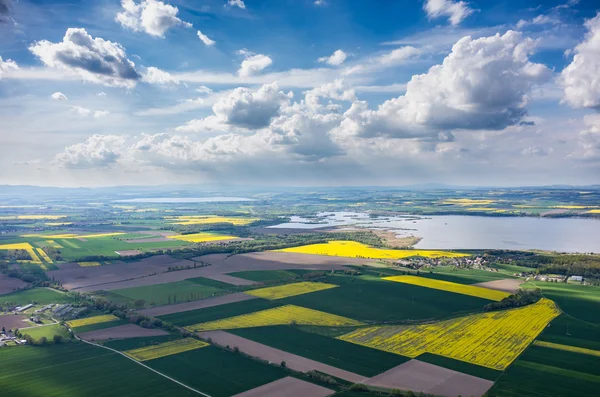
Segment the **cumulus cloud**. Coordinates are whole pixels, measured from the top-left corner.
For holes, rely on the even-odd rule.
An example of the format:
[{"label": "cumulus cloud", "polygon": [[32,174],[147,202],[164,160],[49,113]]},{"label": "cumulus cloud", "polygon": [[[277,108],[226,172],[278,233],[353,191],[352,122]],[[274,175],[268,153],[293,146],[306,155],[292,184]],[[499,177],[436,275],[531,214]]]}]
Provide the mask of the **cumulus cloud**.
[{"label": "cumulus cloud", "polygon": [[15,70],[19,69],[19,68],[16,62],[8,58],[5,62],[0,55],[0,78],[1,79],[3,74],[10,71],[11,70]]},{"label": "cumulus cloud", "polygon": [[562,72],[559,80],[564,89],[564,96],[563,101],[576,108],[593,108],[600,109],[600,12],[593,18],[585,21],[585,25],[588,30],[583,41],[575,47],[573,60]]},{"label": "cumulus cloud", "polygon": [[84,142],[65,147],[64,151],[55,156],[53,163],[59,167],[72,168],[101,168],[108,167],[115,164],[120,157],[125,149],[126,138],[122,136],[112,135],[93,135]]},{"label": "cumulus cloud", "polygon": [[532,156],[545,157],[549,155],[553,152],[553,148],[544,148],[537,146],[530,146],[524,149],[523,148],[522,154],[528,156]]},{"label": "cumulus cloud", "polygon": [[199,30],[197,31],[197,35],[202,42],[207,46],[211,46],[215,44],[216,42],[204,34]]},{"label": "cumulus cloud", "polygon": [[315,0],[314,3],[317,6],[322,6],[326,4],[326,1],[324,0]]},{"label": "cumulus cloud", "polygon": [[246,50],[239,50],[238,54],[246,56],[242,62],[238,71],[238,75],[241,77],[249,77],[257,74],[264,69],[272,64],[272,60],[270,57],[263,54],[255,54]]},{"label": "cumulus cloud", "polygon": [[90,109],[79,106],[71,106],[71,111],[76,114],[82,116],[87,116],[93,113],[92,112]]},{"label": "cumulus cloud", "polygon": [[171,75],[171,74],[158,68],[154,67],[148,67],[144,76],[143,77],[143,81],[152,84],[164,85],[169,84],[179,84],[179,80]]},{"label": "cumulus cloud", "polygon": [[454,26],[458,25],[466,18],[475,11],[471,8],[470,8],[468,3],[464,1],[444,0],[426,0],[423,7],[429,19],[435,19],[441,17],[448,17],[450,24]]},{"label": "cumulus cloud", "polygon": [[322,63],[326,63],[330,65],[337,66],[341,65],[347,58],[348,54],[343,51],[344,50],[338,49],[330,56],[329,56],[318,58],[318,62]]},{"label": "cumulus cloud", "polygon": [[584,117],[584,123],[586,124],[587,128],[579,133],[577,141],[580,149],[570,154],[570,156],[578,160],[587,161],[600,162],[600,115],[595,114],[593,115],[588,115]]},{"label": "cumulus cloud", "polygon": [[67,96],[61,92],[56,92],[51,95],[51,96],[52,99],[60,101],[66,100],[64,101],[68,100]]},{"label": "cumulus cloud", "polygon": [[244,0],[228,0],[228,3],[224,5],[227,6],[234,7],[238,7],[241,9],[245,9],[246,7]]},{"label": "cumulus cloud", "polygon": [[93,117],[96,118],[96,119],[105,117],[109,115],[111,113],[108,111],[103,110],[105,111],[96,111],[93,113]]},{"label": "cumulus cloud", "polygon": [[55,43],[45,40],[37,41],[29,47],[30,51],[39,58],[46,66],[72,72],[84,80],[109,86],[116,86],[132,88],[141,77],[135,68],[135,64],[127,58],[126,51],[120,44],[105,40],[99,37],[94,38],[83,28],[68,28],[62,42]]},{"label": "cumulus cloud", "polygon": [[187,27],[193,27],[190,23],[183,21],[177,17],[178,12],[178,8],[160,1],[154,0],[143,0],[138,4],[133,0],[122,0],[121,4],[124,11],[117,13],[115,20],[123,26],[137,32],[142,31],[152,36],[163,38],[166,31],[173,27],[180,25]]},{"label": "cumulus cloud", "polygon": [[365,101],[356,101],[347,111],[340,133],[362,136],[389,136],[399,138],[418,138],[445,141],[454,140],[449,130],[461,129],[474,130],[482,129],[499,130],[519,123],[526,114],[527,97],[533,86],[547,81],[552,73],[543,65],[530,62],[528,56],[536,46],[534,40],[523,38],[519,32],[510,31],[505,34],[481,38],[476,40],[466,37],[458,41],[441,65],[432,66],[427,73],[413,76],[407,87],[405,95],[386,101],[375,110],[370,110]]},{"label": "cumulus cloud", "polygon": [[97,96],[101,97],[105,97],[108,95],[104,92],[98,92],[100,93],[96,94]]}]

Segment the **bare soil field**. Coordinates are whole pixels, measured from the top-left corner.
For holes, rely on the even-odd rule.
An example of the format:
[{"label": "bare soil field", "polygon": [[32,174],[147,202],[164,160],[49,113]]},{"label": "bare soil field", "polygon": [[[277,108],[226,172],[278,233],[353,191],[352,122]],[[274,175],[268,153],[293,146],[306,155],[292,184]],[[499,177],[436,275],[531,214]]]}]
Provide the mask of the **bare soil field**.
[{"label": "bare soil field", "polygon": [[251,356],[260,358],[267,361],[279,364],[281,361],[285,361],[288,368],[298,371],[305,372],[315,370],[355,383],[362,382],[369,379],[360,375],[311,360],[300,356],[267,346],[235,335],[222,331],[197,332],[197,334],[202,338],[206,339],[210,338],[215,343],[222,346],[238,347],[240,351],[245,353]]},{"label": "bare soil field", "polygon": [[151,308],[137,311],[141,314],[148,316],[160,316],[169,314],[182,312],[205,308],[252,299],[255,299],[256,297],[242,293],[235,293],[201,300]]},{"label": "bare soil field", "polygon": [[518,279],[502,279],[474,284],[476,286],[497,290],[513,293],[517,291],[522,283],[524,283],[524,280]]},{"label": "bare soil field", "polygon": [[88,341],[95,340],[122,339],[126,338],[168,335],[166,331],[159,329],[147,329],[134,324],[126,324],[124,325],[102,329],[79,334],[78,336],[83,339]]},{"label": "bare soil field", "polygon": [[372,386],[387,388],[396,388],[404,390],[411,390],[416,393],[421,392],[428,394],[444,396],[456,396],[460,395],[465,396],[480,397],[486,393],[492,386],[493,382],[488,380],[476,377],[427,363],[416,360],[411,360],[368,380],[364,384]]},{"label": "bare soil field", "polygon": [[67,269],[73,269],[82,267],[77,263],[75,262],[70,262],[68,263],[59,263],[55,264],[58,268],[62,270]]},{"label": "bare soil field", "polygon": [[124,257],[131,256],[141,254],[141,251],[137,250],[122,250],[118,251],[114,251],[119,255]]},{"label": "bare soil field", "polygon": [[308,397],[325,397],[334,394],[335,391],[292,377],[286,377],[281,379],[233,396],[234,397]]},{"label": "bare soil field", "polygon": [[17,278],[9,277],[3,274],[0,274],[0,295],[9,293],[13,292],[18,289],[27,288],[30,284],[21,280]]},{"label": "bare soil field", "polygon": [[32,325],[25,321],[25,317],[18,315],[0,315],[0,331],[3,326],[7,330],[18,328],[28,327]]},{"label": "bare soil field", "polygon": [[[343,269],[343,265],[370,263],[369,259],[351,258],[276,252],[257,252],[230,256],[223,254],[215,254],[196,257],[195,261],[212,265],[208,266],[170,272],[166,272],[167,268],[172,265],[181,266],[193,265],[192,261],[174,259],[166,255],[152,257],[119,266],[105,266],[90,268],[89,272],[65,271],[52,271],[47,274],[62,281],[65,288],[89,292],[101,290],[112,290],[140,286],[153,285],[184,280],[189,278],[200,277],[212,278],[229,273],[250,270],[274,270],[297,269],[322,270]],[[168,261],[157,265],[153,263]],[[156,272],[156,275],[147,276]]]}]

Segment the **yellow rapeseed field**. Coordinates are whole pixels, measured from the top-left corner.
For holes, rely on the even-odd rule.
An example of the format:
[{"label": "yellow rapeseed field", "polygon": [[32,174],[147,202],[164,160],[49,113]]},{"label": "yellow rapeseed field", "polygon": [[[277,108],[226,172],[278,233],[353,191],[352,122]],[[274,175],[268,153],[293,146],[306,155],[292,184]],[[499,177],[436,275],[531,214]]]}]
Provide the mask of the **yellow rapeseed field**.
[{"label": "yellow rapeseed field", "polygon": [[373,247],[354,241],[331,241],[327,243],[314,244],[277,250],[275,252],[288,252],[332,256],[377,259],[398,259],[415,256],[420,256],[433,258],[442,257],[458,257],[469,256],[466,254],[444,251],[409,249],[398,250],[394,249],[381,249]]},{"label": "yellow rapeseed field", "polygon": [[58,248],[56,249],[64,248],[59,244],[57,243],[53,240],[47,240],[46,243],[49,246],[53,248]]},{"label": "yellow rapeseed field", "polygon": [[101,263],[96,261],[87,261],[83,262],[78,262],[79,266],[82,267],[92,267],[101,266]]},{"label": "yellow rapeseed field", "polygon": [[395,276],[385,277],[384,280],[386,280],[403,283],[456,293],[492,300],[496,301],[500,301],[504,298],[509,296],[511,293],[476,286],[468,285],[422,277],[405,275],[407,276]]},{"label": "yellow rapeseed field", "polygon": [[466,209],[468,211],[493,211],[495,212],[500,211],[496,208],[490,207],[471,207]]},{"label": "yellow rapeseed field", "polygon": [[126,351],[124,353],[138,361],[145,361],[163,357],[176,354],[209,346],[209,344],[192,338],[186,338],[158,344]]},{"label": "yellow rapeseed field", "polygon": [[246,225],[253,222],[258,220],[258,218],[229,217],[224,216],[208,215],[201,215],[197,216],[171,216],[164,218],[170,220],[172,224],[187,225],[203,224],[226,223],[230,223],[234,225]]},{"label": "yellow rapeseed field", "polygon": [[31,258],[31,263],[38,264],[45,270],[46,269],[41,260],[38,256],[34,249],[35,248],[28,243],[15,243],[13,244],[8,244],[0,245],[0,250],[22,250],[27,251]]},{"label": "yellow rapeseed field", "polygon": [[600,209],[592,209],[594,210],[587,211],[587,213],[598,214],[600,214]]},{"label": "yellow rapeseed field", "polygon": [[40,248],[35,248],[35,249],[41,258],[48,263],[52,264],[53,263],[52,259],[46,254],[47,253]]},{"label": "yellow rapeseed field", "polygon": [[554,206],[550,208],[563,209],[582,209],[595,208],[598,206],[593,206],[575,205],[557,205],[559,206]]},{"label": "yellow rapeseed field", "polygon": [[44,220],[46,219],[51,220],[55,220],[63,218],[66,218],[66,215],[12,215],[8,216],[0,216],[0,220]]},{"label": "yellow rapeseed field", "polygon": [[364,325],[361,322],[344,317],[293,305],[283,306],[251,313],[208,322],[191,325],[183,327],[192,332],[229,329],[245,328],[278,325],[287,325],[294,322],[300,325],[331,326],[355,326]]},{"label": "yellow rapeseed field", "polygon": [[201,242],[219,241],[224,240],[236,239],[236,236],[224,235],[216,234],[205,232],[198,233],[182,235],[166,236],[169,238],[183,241],[196,243]]},{"label": "yellow rapeseed field", "polygon": [[113,315],[100,315],[98,316],[85,318],[68,321],[67,324],[72,328],[107,322],[118,320],[120,319]]},{"label": "yellow rapeseed field", "polygon": [[560,344],[542,341],[536,340],[533,344],[537,346],[554,349],[578,353],[588,355],[600,357],[600,350],[595,350],[584,348],[567,345]]},{"label": "yellow rapeseed field", "polygon": [[337,287],[337,285],[325,283],[313,282],[300,282],[277,286],[258,289],[247,291],[246,294],[247,294],[266,299],[273,300],[304,294]]},{"label": "yellow rapeseed field", "polygon": [[410,326],[381,326],[362,328],[339,337],[339,339],[377,349],[414,358],[424,353],[431,353],[502,371],[515,360],[548,324],[554,318],[561,313],[553,301],[544,298],[534,304],[519,308],[509,310],[483,313],[430,324]]}]

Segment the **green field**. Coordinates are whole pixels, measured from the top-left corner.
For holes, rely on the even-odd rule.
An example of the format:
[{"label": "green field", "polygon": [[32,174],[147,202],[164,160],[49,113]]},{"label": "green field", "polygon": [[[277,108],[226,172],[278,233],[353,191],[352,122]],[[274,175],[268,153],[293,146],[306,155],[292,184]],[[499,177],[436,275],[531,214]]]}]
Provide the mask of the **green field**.
[{"label": "green field", "polygon": [[283,369],[250,359],[242,355],[222,350],[213,346],[203,348],[147,361],[144,363],[170,376],[177,380],[202,391],[214,397],[228,397],[279,379],[289,375]]},{"label": "green field", "polygon": [[36,302],[41,305],[52,303],[66,303],[72,300],[67,294],[50,288],[30,288],[32,289],[23,290],[7,294],[0,295],[0,300],[2,303],[6,302],[10,302],[16,305],[24,305],[32,302]]},{"label": "green field", "polygon": [[453,370],[474,376],[494,381],[502,375],[502,372],[496,370],[465,362],[429,353],[425,353],[417,357],[417,360]]},{"label": "green field", "polygon": [[213,287],[200,284],[186,280],[176,282],[114,290],[110,291],[111,294],[117,295],[123,298],[120,303],[128,304],[132,307],[136,301],[140,301],[136,307],[149,307],[157,305],[162,305],[173,304],[203,299],[225,292],[220,289]]},{"label": "green field", "polygon": [[53,341],[53,337],[56,335],[62,336],[64,340],[70,337],[69,333],[65,327],[59,324],[50,324],[52,325],[47,325],[35,327],[22,328],[20,331],[22,335],[29,334],[34,341],[35,342],[39,342],[40,338],[45,337],[51,344]]},{"label": "green field", "polygon": [[178,326],[183,326],[195,324],[202,322],[206,322],[253,312],[283,305],[278,301],[270,301],[259,299],[252,299],[246,301],[236,302],[218,306],[171,314],[163,316],[159,316],[159,318]]},{"label": "green field", "polygon": [[56,241],[64,247],[59,250],[62,258],[67,261],[74,261],[89,256],[101,255],[109,257],[114,257],[119,256],[114,251],[127,250],[136,250],[145,251],[157,249],[165,249],[188,245],[189,243],[173,239],[169,239],[169,241],[159,242],[147,242],[145,243],[121,241],[113,236],[105,237],[89,238],[84,241],[76,239],[60,239]]},{"label": "green field", "polygon": [[186,281],[206,286],[220,289],[225,290],[237,290],[245,288],[247,286],[237,286],[220,281],[207,278],[203,277],[197,277],[195,278],[186,279]]},{"label": "green field", "polygon": [[112,321],[99,323],[86,325],[78,327],[72,327],[73,332],[79,334],[92,331],[123,325],[130,323],[124,319],[119,319]]},{"label": "green field", "polygon": [[98,396],[102,397],[123,396],[137,396],[141,397],[158,396],[196,396],[198,395],[140,366],[116,353],[81,343],[75,342],[65,344],[40,347],[25,346],[21,347],[0,349],[0,381],[1,389],[0,394],[13,397],[50,396],[63,397]]},{"label": "green field", "polygon": [[579,320],[565,314],[563,314],[552,321],[549,327],[546,328],[538,339],[545,341],[597,350],[600,350],[600,326]]},{"label": "green field", "polygon": [[229,275],[253,281],[260,282],[268,282],[285,281],[289,281],[301,278],[302,274],[311,272],[312,271],[302,270],[295,271],[287,270],[269,270],[267,271],[243,271],[239,272],[229,273]]},{"label": "green field", "polygon": [[401,283],[394,283],[372,279],[368,280],[351,276],[327,276],[326,282],[339,285],[341,287],[292,297],[279,300],[281,304],[292,304],[364,321],[393,321],[435,319],[440,319],[459,314],[480,311],[489,301],[484,299]]},{"label": "green field", "polygon": [[515,396],[534,397],[556,397],[589,396],[595,395],[600,387],[600,368],[598,364],[598,358],[575,353],[535,346],[530,346],[526,352],[504,373],[488,393],[489,397],[511,397]]},{"label": "green field", "polygon": [[402,356],[381,351],[350,343],[340,340],[304,331],[288,326],[276,326],[230,330],[229,332],[260,343],[291,353],[358,374],[371,377],[410,360]]},{"label": "green field", "polygon": [[561,283],[539,282],[530,282],[522,285],[523,288],[541,288],[544,296],[556,302],[563,312],[584,321],[600,325],[600,295],[600,287],[589,286]]},{"label": "green field", "polygon": [[440,267],[430,272],[420,272],[419,276],[430,278],[453,282],[463,284],[472,284],[509,278],[517,278],[505,273],[474,269],[458,269],[450,267]]},{"label": "green field", "polygon": [[108,341],[103,342],[103,345],[121,351],[125,351],[158,344],[166,342],[173,340],[180,339],[180,336],[174,335],[161,335],[163,336],[143,337],[139,337],[123,339]]}]

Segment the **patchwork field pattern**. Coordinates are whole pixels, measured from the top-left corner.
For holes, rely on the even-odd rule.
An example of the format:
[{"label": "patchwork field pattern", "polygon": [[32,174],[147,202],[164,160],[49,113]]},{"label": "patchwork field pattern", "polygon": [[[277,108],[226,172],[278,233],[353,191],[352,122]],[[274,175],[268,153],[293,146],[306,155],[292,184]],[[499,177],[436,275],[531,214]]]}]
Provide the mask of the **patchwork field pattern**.
[{"label": "patchwork field pattern", "polygon": [[41,260],[36,253],[34,248],[31,244],[27,243],[16,243],[12,244],[8,244],[0,245],[0,250],[24,250],[30,255],[32,263],[39,264],[44,268],[46,268],[42,264]]},{"label": "patchwork field pattern", "polygon": [[40,257],[45,261],[50,264],[54,263],[53,262],[52,259],[46,254],[47,253],[40,248],[36,248],[36,250]]},{"label": "patchwork field pattern", "polygon": [[446,281],[421,277],[405,275],[406,276],[397,276],[385,277],[384,279],[389,281],[405,283],[435,289],[477,297],[496,301],[500,301],[504,298],[509,296],[510,293],[471,285],[467,285]]},{"label": "patchwork field pattern", "polygon": [[338,287],[337,285],[325,283],[311,282],[298,282],[300,283],[295,283],[259,289],[247,291],[247,294],[270,300],[274,300],[319,291]]},{"label": "patchwork field pattern", "polygon": [[548,348],[565,351],[571,352],[600,357],[600,351],[596,350],[578,347],[567,345],[548,342],[536,340],[533,345]]},{"label": "patchwork field pattern", "polygon": [[172,221],[173,224],[186,225],[205,224],[228,223],[235,225],[246,225],[258,220],[258,218],[251,218],[231,217],[208,215],[203,216],[186,216],[166,217],[166,219]]},{"label": "patchwork field pattern", "polygon": [[138,361],[145,361],[159,358],[209,346],[209,344],[192,338],[186,338],[163,343],[156,345],[148,346],[136,349],[124,351],[124,353]]},{"label": "patchwork field pattern", "polygon": [[201,242],[205,242],[225,240],[236,239],[236,236],[223,235],[205,232],[198,233],[182,235],[167,236],[167,238],[172,239],[183,241],[196,243]]},{"label": "patchwork field pattern", "polygon": [[522,308],[478,314],[430,324],[411,326],[383,326],[362,328],[339,337],[343,340],[386,351],[414,358],[424,353],[431,353],[502,371],[514,361],[560,311],[551,300],[542,299],[538,302]]},{"label": "patchwork field pattern", "polygon": [[469,256],[465,254],[446,251],[426,250],[416,250],[408,249],[400,250],[375,248],[364,244],[352,241],[331,241],[327,243],[314,244],[277,250],[275,252],[286,252],[307,254],[359,258],[384,259],[399,259],[408,257],[419,256],[431,258],[444,257],[458,257]]},{"label": "patchwork field pattern", "polygon": [[0,216],[0,220],[45,220],[43,219],[55,220],[63,218],[66,218],[66,215],[11,215],[9,216]]},{"label": "patchwork field pattern", "polygon": [[113,315],[102,315],[68,321],[67,323],[71,328],[79,327],[108,322],[119,320],[119,318]]},{"label": "patchwork field pattern", "polygon": [[287,305],[279,307],[213,321],[186,326],[186,329],[193,332],[258,327],[276,325],[288,325],[294,322],[300,325],[333,326],[360,326],[364,323],[344,317],[331,314],[315,310],[292,305]]}]

